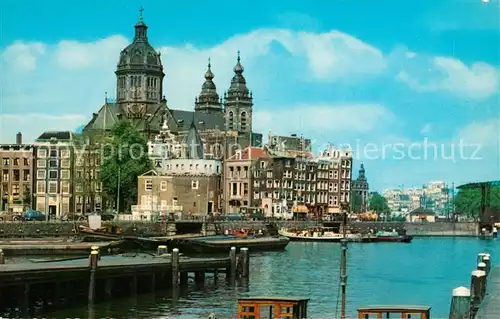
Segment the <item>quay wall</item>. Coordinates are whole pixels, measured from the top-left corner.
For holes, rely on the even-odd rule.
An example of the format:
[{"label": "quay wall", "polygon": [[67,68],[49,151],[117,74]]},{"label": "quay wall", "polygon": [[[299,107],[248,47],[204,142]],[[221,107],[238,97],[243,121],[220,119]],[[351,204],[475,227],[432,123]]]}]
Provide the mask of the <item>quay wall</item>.
[{"label": "quay wall", "polygon": [[[371,230],[375,231],[380,230],[394,230],[401,231],[405,230],[408,235],[419,236],[435,236],[439,237],[448,236],[477,236],[479,227],[477,223],[469,222],[459,222],[413,223],[391,222],[350,222],[349,227],[350,231],[367,233]],[[0,222],[0,238],[35,238],[58,237],[69,237],[74,236],[79,225],[86,224],[82,222],[75,223],[71,222]],[[181,222],[166,222],[168,223],[156,222],[119,221],[114,223],[118,225],[121,229],[121,233],[129,235],[158,236],[174,235],[179,232]],[[228,221],[217,223],[215,228],[222,232],[227,229],[248,228],[252,228],[257,229],[264,228],[265,223],[261,221]],[[305,229],[317,225],[316,221],[276,221],[278,227],[289,227],[299,229]],[[199,225],[200,230],[202,222],[182,222],[183,227],[192,225],[193,226]],[[197,229],[195,226],[190,229]]]}]

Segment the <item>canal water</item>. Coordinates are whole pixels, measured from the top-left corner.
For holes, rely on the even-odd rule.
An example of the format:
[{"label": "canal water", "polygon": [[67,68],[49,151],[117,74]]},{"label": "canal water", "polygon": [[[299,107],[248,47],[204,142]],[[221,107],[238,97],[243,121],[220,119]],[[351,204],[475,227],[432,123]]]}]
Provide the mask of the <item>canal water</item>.
[{"label": "canal water", "polygon": [[[299,243],[291,242],[285,252],[275,252],[253,255],[251,259],[251,276],[248,286],[240,285],[233,288],[226,285],[222,276],[217,285],[208,277],[204,287],[197,287],[194,283],[185,291],[180,292],[178,298],[167,291],[97,304],[92,310],[85,307],[68,310],[47,315],[56,318],[81,317],[98,318],[167,318],[186,319],[207,318],[211,312],[215,313],[221,318],[235,318],[236,301],[239,296],[289,296],[310,298],[309,318],[336,318],[340,307],[339,293],[340,245],[336,243]],[[349,244],[348,255],[348,281],[347,296],[348,318],[356,318],[356,308],[363,305],[384,304],[409,304],[428,305],[432,307],[431,318],[448,318],[451,293],[452,289],[462,285],[468,287],[470,280],[470,273],[475,266],[476,255],[480,252],[488,252],[492,254],[492,263],[500,264],[500,240],[480,240],[473,238],[416,238],[411,244],[389,243],[365,244]]]}]

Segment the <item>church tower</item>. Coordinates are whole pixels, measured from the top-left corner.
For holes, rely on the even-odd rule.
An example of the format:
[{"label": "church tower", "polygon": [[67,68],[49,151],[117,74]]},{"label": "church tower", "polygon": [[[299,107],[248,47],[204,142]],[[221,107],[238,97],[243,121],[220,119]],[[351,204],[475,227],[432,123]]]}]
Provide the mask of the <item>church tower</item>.
[{"label": "church tower", "polygon": [[215,76],[211,70],[211,64],[209,58],[207,71],[205,74],[205,82],[203,83],[201,92],[199,96],[195,100],[195,112],[216,113],[222,113],[222,102],[219,97],[216,90],[216,86],[213,80]]},{"label": "church tower", "polygon": [[116,101],[121,107],[126,117],[131,119],[136,118],[142,119],[149,112],[153,105],[160,103],[162,98],[162,84],[164,76],[160,53],[155,51],[148,41],[147,32],[148,26],[144,23],[142,14],[143,10],[141,7],[139,20],[135,26],[135,35],[132,43],[121,51],[119,61],[115,72],[117,80],[116,95]]},{"label": "church tower", "polygon": [[224,96],[224,104],[226,116],[226,121],[227,129],[231,131],[236,131],[244,133],[248,133],[252,132],[252,115],[253,99],[252,94],[246,86],[246,81],[243,75],[244,69],[241,63],[240,54],[238,50],[237,63],[233,69],[234,73],[230,86],[227,92]]}]

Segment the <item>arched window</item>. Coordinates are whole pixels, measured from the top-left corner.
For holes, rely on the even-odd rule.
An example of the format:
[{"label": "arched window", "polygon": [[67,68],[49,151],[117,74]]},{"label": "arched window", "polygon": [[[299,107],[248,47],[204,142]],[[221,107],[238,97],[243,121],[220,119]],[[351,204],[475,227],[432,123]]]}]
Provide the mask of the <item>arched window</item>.
[{"label": "arched window", "polygon": [[241,116],[240,120],[241,124],[241,131],[246,131],[247,127],[247,114],[244,110],[242,113],[241,111]]},{"label": "arched window", "polygon": [[234,115],[232,111],[229,111],[228,116],[228,128],[229,130],[233,130],[234,119]]}]

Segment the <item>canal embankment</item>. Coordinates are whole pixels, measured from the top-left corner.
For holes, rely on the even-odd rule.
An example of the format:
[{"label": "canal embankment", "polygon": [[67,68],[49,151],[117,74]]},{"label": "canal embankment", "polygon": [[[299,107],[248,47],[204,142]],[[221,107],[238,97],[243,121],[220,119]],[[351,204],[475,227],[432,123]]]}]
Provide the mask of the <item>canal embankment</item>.
[{"label": "canal embankment", "polygon": [[[134,236],[151,237],[157,237],[199,233],[207,235],[216,233],[222,233],[226,230],[242,228],[264,229],[266,222],[262,221],[226,221],[214,223],[192,220],[190,221],[166,221],[160,222],[118,221],[112,223],[119,227],[121,234]],[[383,222],[352,222],[348,225],[351,231],[365,233],[371,230],[391,230],[404,231],[409,235],[417,237],[469,237],[478,236],[479,224],[472,222],[446,222],[424,223]],[[85,225],[85,222],[0,222],[0,246],[2,240],[19,238],[23,239],[36,238],[68,238],[76,236],[79,225]],[[318,225],[318,221],[276,221],[277,227],[289,227],[299,229],[304,229]],[[110,222],[103,222],[104,226]]]}]

